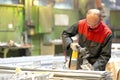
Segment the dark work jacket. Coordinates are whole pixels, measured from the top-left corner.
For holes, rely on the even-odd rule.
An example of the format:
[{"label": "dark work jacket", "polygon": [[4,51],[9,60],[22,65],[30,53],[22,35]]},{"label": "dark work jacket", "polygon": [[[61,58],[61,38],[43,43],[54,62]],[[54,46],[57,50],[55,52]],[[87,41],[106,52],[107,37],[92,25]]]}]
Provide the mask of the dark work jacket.
[{"label": "dark work jacket", "polygon": [[70,38],[76,35],[77,33],[78,35],[78,42],[81,47],[86,47],[89,51],[90,56],[87,58],[89,62],[93,65],[94,69],[95,70],[100,71],[104,71],[105,69],[105,67],[107,63],[111,56],[111,52],[112,36],[112,32],[106,24],[102,21],[100,21],[100,22],[97,27],[98,28],[92,29],[90,29],[86,22],[86,19],[82,19],[84,20],[81,20],[71,26],[65,30],[64,30],[62,34],[62,38],[64,46],[64,49],[67,50],[70,48],[70,43],[71,43],[74,41]]}]

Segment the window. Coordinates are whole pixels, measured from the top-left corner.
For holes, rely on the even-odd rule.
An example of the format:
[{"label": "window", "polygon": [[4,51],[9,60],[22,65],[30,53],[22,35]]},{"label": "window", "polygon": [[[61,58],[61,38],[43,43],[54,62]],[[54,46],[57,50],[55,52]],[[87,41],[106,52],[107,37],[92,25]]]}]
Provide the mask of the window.
[{"label": "window", "polygon": [[68,26],[69,24],[69,19],[68,15],[62,14],[55,14],[54,18],[55,16],[55,25],[64,26]]},{"label": "window", "polygon": [[0,4],[19,4],[19,0],[0,0]]},{"label": "window", "polygon": [[42,6],[49,6],[54,8],[63,9],[73,9],[74,4],[73,0],[34,0],[34,2],[38,2],[39,4],[37,5]]}]

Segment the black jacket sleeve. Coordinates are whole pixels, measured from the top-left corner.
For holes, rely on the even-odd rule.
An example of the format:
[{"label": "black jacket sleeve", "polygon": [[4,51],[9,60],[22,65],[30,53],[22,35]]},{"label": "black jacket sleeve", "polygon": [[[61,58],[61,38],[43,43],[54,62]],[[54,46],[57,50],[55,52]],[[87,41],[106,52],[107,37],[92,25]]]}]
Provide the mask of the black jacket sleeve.
[{"label": "black jacket sleeve", "polygon": [[112,38],[112,34],[111,34],[106,38],[101,50],[102,50],[100,54],[100,56],[93,65],[94,66],[94,70],[99,71],[104,71],[107,63],[109,60],[111,56],[111,52]]},{"label": "black jacket sleeve", "polygon": [[64,50],[68,50],[70,47],[70,43],[74,42],[73,41],[71,37],[75,36],[78,32],[77,25],[79,23],[77,23],[73,24],[73,25],[69,27],[65,30],[62,32],[62,38]]}]

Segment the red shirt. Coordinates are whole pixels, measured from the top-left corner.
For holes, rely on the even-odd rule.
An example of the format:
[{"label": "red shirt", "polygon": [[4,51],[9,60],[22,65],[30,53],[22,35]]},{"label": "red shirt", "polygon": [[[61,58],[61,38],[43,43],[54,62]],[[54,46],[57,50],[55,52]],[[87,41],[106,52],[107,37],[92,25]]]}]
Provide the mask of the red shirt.
[{"label": "red shirt", "polygon": [[107,35],[111,34],[112,32],[108,27],[107,25],[102,22],[104,21],[101,21],[97,27],[98,28],[92,29],[91,30],[87,24],[86,19],[82,19],[84,20],[80,20],[78,24],[78,32],[86,37],[86,39],[91,41],[99,43],[103,43]]}]

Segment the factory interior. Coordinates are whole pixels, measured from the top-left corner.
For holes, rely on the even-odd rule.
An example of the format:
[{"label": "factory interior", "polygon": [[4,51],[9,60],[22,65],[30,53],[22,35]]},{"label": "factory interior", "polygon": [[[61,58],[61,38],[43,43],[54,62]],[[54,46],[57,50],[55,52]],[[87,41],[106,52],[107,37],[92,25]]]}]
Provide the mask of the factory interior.
[{"label": "factory interior", "polygon": [[[120,80],[120,20],[120,0],[0,0],[0,80]],[[71,69],[67,66],[69,65],[70,54],[65,52],[63,48],[63,44],[61,35],[63,31],[74,23],[80,20],[85,18],[87,10],[94,8],[99,9],[102,13],[102,18],[104,22],[108,25],[112,32],[113,37],[112,40],[111,57],[107,64],[106,63],[106,67],[105,71],[81,70]]]}]

